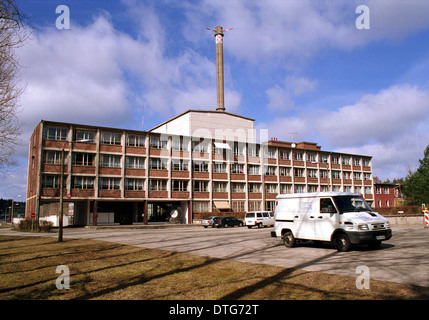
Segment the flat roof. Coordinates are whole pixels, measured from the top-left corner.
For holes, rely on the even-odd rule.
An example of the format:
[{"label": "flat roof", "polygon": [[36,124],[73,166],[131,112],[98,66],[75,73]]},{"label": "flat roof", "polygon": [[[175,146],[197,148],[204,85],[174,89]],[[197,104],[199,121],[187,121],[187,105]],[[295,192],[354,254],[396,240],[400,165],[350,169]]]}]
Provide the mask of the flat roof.
[{"label": "flat roof", "polygon": [[329,192],[322,192],[306,193],[286,194],[280,194],[276,196],[276,199],[299,198],[313,198],[320,197],[341,196],[362,196],[360,195],[355,193],[347,192],[339,192],[331,191]]}]

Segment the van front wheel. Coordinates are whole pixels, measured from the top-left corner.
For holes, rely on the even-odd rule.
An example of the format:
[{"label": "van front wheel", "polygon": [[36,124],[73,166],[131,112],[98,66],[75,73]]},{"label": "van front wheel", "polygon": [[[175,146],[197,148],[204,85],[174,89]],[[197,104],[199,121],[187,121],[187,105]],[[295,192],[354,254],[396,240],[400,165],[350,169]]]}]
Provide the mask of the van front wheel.
[{"label": "van front wheel", "polygon": [[338,233],[334,238],[334,244],[336,248],[339,252],[345,252],[350,248],[351,244],[351,242],[348,236],[344,233]]},{"label": "van front wheel", "polygon": [[290,231],[288,231],[284,233],[282,237],[283,242],[286,247],[291,248],[295,246],[296,241],[294,237],[292,232]]}]

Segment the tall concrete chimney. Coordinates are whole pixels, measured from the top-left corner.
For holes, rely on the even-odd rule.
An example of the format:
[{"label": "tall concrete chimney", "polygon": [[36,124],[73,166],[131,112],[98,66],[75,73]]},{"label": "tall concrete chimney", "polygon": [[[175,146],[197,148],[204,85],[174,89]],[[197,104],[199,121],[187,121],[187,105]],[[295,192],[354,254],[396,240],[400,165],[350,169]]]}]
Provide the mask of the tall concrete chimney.
[{"label": "tall concrete chimney", "polygon": [[223,49],[223,40],[224,32],[232,29],[232,28],[225,30],[220,26],[218,26],[213,30],[206,28],[209,30],[214,31],[216,43],[216,67],[217,89],[217,111],[223,112],[225,111],[224,98],[224,82]]}]

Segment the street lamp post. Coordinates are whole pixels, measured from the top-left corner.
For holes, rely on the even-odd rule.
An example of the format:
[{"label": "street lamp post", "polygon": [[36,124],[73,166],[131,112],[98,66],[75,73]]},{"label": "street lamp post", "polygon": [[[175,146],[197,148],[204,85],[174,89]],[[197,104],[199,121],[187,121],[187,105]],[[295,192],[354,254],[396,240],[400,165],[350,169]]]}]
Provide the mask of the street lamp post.
[{"label": "street lamp post", "polygon": [[67,142],[65,142],[62,147],[61,154],[61,159],[60,184],[60,208],[59,225],[58,238],[58,242],[62,242],[63,240],[63,189],[64,169],[64,149]]}]

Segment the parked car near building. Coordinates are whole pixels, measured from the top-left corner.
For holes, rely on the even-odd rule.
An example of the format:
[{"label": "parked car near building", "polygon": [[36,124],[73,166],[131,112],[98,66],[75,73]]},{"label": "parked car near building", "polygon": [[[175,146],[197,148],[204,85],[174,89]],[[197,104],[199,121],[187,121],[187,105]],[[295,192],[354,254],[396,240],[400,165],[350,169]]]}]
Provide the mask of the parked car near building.
[{"label": "parked car near building", "polygon": [[238,219],[234,217],[216,217],[213,222],[212,227],[235,227],[236,225],[240,227],[241,227],[244,225],[243,221]]},{"label": "parked car near building", "polygon": [[201,222],[201,225],[205,227],[203,228],[207,228],[208,226],[212,226],[213,222],[215,218],[220,218],[216,216],[212,216],[205,219],[204,218]]},{"label": "parked car near building", "polygon": [[257,226],[258,228],[270,226],[274,226],[274,216],[272,212],[266,211],[258,211],[256,212],[250,212],[246,213],[245,220],[245,224],[249,229],[253,227],[253,226]]}]

